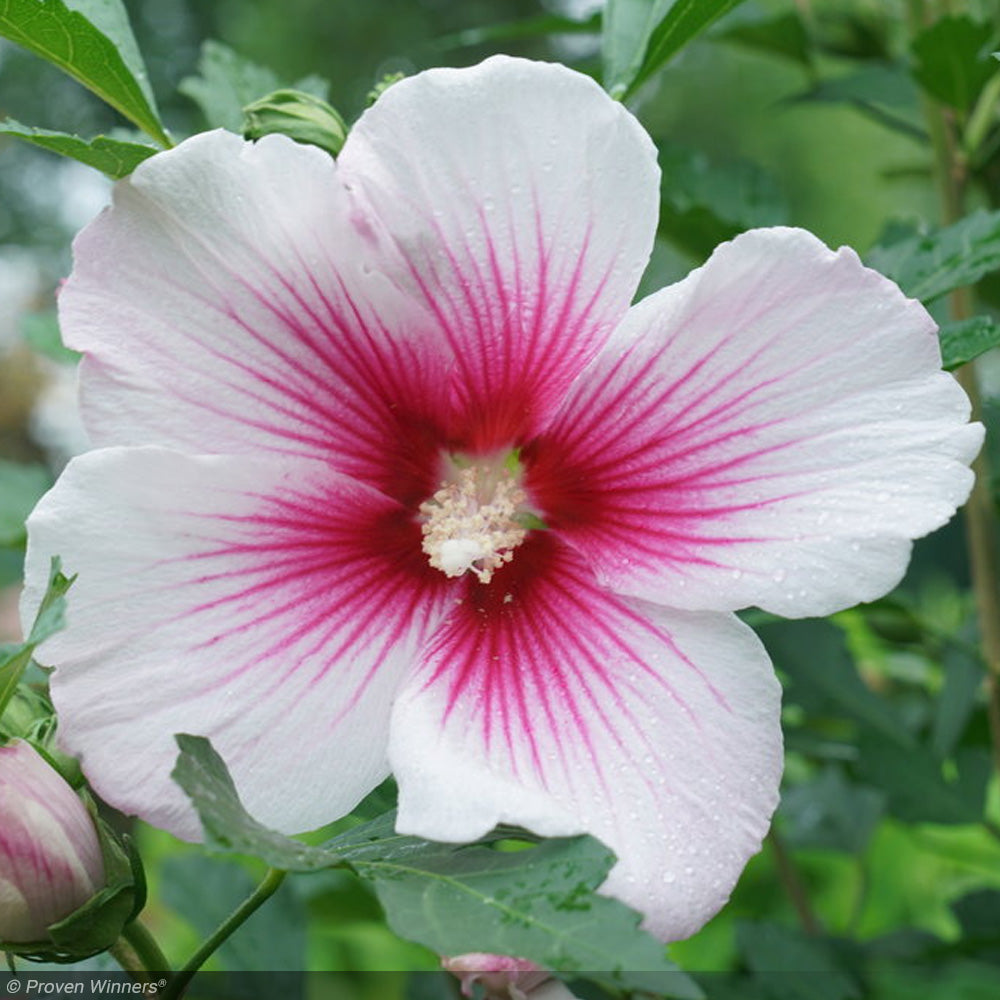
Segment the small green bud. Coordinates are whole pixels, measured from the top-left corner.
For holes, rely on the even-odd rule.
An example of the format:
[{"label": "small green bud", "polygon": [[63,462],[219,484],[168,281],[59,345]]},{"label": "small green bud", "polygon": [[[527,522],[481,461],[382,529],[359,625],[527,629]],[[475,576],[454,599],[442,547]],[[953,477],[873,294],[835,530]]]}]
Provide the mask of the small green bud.
[{"label": "small green bud", "polygon": [[406,74],[402,72],[394,72],[383,76],[369,92],[366,96],[366,102],[367,106],[373,105],[384,92],[396,83],[404,79]]},{"label": "small green bud", "polygon": [[256,140],[268,134],[279,133],[286,135],[298,142],[317,146],[336,156],[344,144],[348,129],[339,113],[329,104],[316,96],[300,91],[282,88],[244,107],[244,134],[247,139]]}]

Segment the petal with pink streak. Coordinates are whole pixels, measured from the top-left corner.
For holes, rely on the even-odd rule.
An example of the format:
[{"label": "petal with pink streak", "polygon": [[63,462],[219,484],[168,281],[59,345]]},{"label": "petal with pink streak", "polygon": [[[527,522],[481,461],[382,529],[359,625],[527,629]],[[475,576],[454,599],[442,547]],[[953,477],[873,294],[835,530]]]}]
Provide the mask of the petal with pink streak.
[{"label": "petal with pink streak", "polygon": [[465,420],[473,426],[473,448],[485,451],[520,439],[548,415],[627,309],[650,253],[658,215],[658,172],[655,147],[636,120],[589,78],[563,67],[498,56],[469,69],[433,69],[392,85],[353,127],[338,160],[342,178],[364,197],[408,262],[410,291],[434,313],[457,358],[452,387]]},{"label": "petal with pink streak", "polygon": [[67,344],[86,353],[81,377],[84,418],[96,446],[159,444],[197,454],[273,452],[318,458],[386,490],[399,476],[390,459],[421,452],[440,421],[440,390],[449,366],[447,345],[435,333],[432,321],[390,282],[391,249],[379,243],[368,219],[339,181],[335,163],[327,154],[280,136],[268,136],[253,145],[222,131],[200,135],[148,160],[115,187],[113,204],[76,239],[74,269],[58,300]]},{"label": "petal with pink streak", "polygon": [[644,913],[648,930],[667,940],[692,934],[724,903],[749,857],[758,850],[776,803],[782,763],[778,685],[765,652],[751,630],[729,614],[677,612],[613,595],[597,586],[582,559],[547,533],[533,535],[487,587],[474,583],[431,640],[420,670],[407,679],[392,714],[389,755],[400,786],[398,831],[445,841],[465,841],[482,835],[497,823],[516,823],[543,835],[593,834],[615,851],[619,860],[602,889]]},{"label": "petal with pink streak", "polygon": [[606,350],[583,375],[553,424],[528,454],[533,494],[550,525],[579,550],[610,589],[675,607],[726,610],[754,604],[785,616],[823,615],[888,592],[905,572],[912,540],[944,524],[968,495],[973,480],[968,466],[982,442],[982,427],[968,424],[969,402],[951,376],[942,372],[934,324],[923,308],[843,248],[835,253],[803,230],[754,230],[717,249],[708,263],[680,283],[645,300],[632,309]]},{"label": "petal with pink streak", "polygon": [[391,696],[440,610],[444,577],[426,566],[419,549],[419,529],[395,502],[314,462],[238,457],[193,457],[155,448],[114,448],[76,458],[29,519],[28,586],[22,607],[25,622],[35,614],[50,557],[59,554],[66,572],[79,575],[69,594],[68,626],[41,647],[40,660],[57,664],[51,687],[65,748],[78,756],[97,792],[117,807],[185,837],[199,836],[198,820],[169,774],[177,756],[173,733],[207,735],[229,766],[245,805],[260,821],[290,833],[314,827],[345,813],[387,773],[386,744]]}]

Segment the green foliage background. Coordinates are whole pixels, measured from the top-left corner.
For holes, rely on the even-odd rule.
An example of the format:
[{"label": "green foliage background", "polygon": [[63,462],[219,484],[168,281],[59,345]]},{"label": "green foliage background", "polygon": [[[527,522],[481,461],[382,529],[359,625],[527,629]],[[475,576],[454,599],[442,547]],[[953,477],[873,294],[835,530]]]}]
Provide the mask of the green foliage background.
[{"label": "green foliage background", "polygon": [[[918,545],[905,583],[886,600],[821,621],[787,623],[751,613],[785,684],[786,780],[774,834],[748,868],[728,907],[696,936],[669,949],[710,998],[930,1000],[1000,996],[1000,788],[992,766],[984,665],[961,519]],[[1000,127],[997,112],[1000,71],[1000,12],[993,2],[748,0],[729,13],[638,86],[622,90],[660,148],[664,175],[661,234],[640,295],[682,276],[720,241],[752,225],[804,225],[831,245],[850,244],[928,303],[944,326],[953,368],[997,343],[1000,252]],[[596,5],[518,0],[329,0],[128,0],[128,9],[164,122],[176,137],[206,128],[203,107],[219,117],[266,91],[318,75],[330,82],[329,99],[350,123],[382,76],[439,64],[468,65],[495,51],[558,60],[599,75],[603,64]],[[66,192],[88,169],[21,141],[10,126],[0,140],[0,263],[28,256],[42,276],[41,290],[0,348],[0,583],[13,587],[19,579],[24,516],[56,471],[27,422],[31,404],[55,365],[71,365],[53,324],[51,291],[68,268],[68,243],[78,219],[65,213]],[[214,968],[240,970],[436,970],[437,954],[394,935],[369,884],[339,869],[296,876],[212,959]],[[173,961],[182,959],[261,875],[259,863],[206,855],[153,829],[135,830],[151,877],[147,922]],[[0,113],[44,129],[117,136],[124,120],[66,76],[22,48],[0,41]],[[936,113],[962,137],[966,208],[984,211],[939,237],[934,227],[955,221],[937,190],[931,126]],[[447,977],[414,979],[399,975],[334,978],[337,997],[445,997],[455,990]],[[216,39],[269,73],[243,67],[208,89],[193,83],[205,39]],[[978,361],[992,454],[996,454],[1000,370],[989,352]],[[956,327],[946,293],[977,282],[974,315]],[[644,989],[637,979],[629,984],[574,983],[579,996],[600,997]],[[628,64],[605,34],[603,65],[628,79]],[[691,996],[692,983],[649,981],[647,991]],[[323,834],[329,837],[375,815],[362,812]],[[638,4],[618,2],[614,17],[633,17]],[[647,16],[675,5],[644,0]],[[122,150],[108,145],[112,173]]]}]

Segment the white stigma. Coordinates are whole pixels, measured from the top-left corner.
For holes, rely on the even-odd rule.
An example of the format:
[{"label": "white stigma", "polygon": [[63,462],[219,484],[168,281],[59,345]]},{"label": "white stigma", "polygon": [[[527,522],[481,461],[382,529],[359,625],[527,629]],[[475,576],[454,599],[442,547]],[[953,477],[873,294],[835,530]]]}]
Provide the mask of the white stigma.
[{"label": "white stigma", "polygon": [[525,495],[510,472],[472,466],[461,470],[455,482],[446,483],[418,509],[424,519],[422,548],[429,558],[430,565],[453,578],[468,572],[474,573],[481,583],[488,583],[497,569],[512,559],[514,550],[525,538],[527,531],[517,520],[520,505],[525,501]]}]

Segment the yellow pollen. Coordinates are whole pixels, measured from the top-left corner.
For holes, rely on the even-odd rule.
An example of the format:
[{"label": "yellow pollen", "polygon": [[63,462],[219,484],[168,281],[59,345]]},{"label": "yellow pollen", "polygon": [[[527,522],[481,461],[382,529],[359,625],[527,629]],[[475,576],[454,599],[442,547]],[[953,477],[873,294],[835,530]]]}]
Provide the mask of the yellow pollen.
[{"label": "yellow pollen", "polygon": [[526,496],[509,472],[471,467],[461,470],[455,482],[444,482],[439,490],[418,509],[424,520],[422,550],[428,555],[430,565],[451,577],[457,577],[468,571],[474,573],[481,583],[489,583],[495,571],[513,558],[513,551],[525,538],[527,530],[517,522],[517,516]]}]

